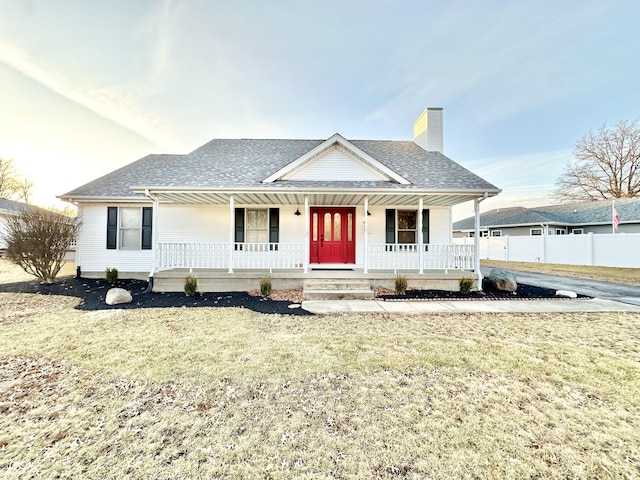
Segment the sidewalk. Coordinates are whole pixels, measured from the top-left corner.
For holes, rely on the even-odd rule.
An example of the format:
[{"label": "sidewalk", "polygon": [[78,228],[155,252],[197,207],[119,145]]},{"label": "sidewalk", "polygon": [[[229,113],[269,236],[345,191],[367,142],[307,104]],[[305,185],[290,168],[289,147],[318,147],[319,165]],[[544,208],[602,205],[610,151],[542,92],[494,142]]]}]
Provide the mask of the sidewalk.
[{"label": "sidewalk", "polygon": [[335,300],[327,301],[321,300],[305,301],[301,304],[303,309],[316,314],[323,314],[339,312],[383,312],[406,313],[427,313],[502,312],[640,312],[640,306],[603,299],[594,298],[594,299],[557,300],[553,299],[527,300],[469,300],[447,301],[389,301],[367,300]]}]

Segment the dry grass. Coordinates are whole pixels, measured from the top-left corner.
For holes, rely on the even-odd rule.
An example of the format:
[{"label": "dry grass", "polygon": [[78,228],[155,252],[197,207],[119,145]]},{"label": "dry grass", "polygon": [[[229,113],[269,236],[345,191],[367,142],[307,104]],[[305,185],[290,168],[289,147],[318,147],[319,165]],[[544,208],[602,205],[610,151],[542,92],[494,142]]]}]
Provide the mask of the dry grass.
[{"label": "dry grass", "polygon": [[610,282],[633,286],[640,286],[640,268],[627,268],[601,267],[570,265],[523,262],[509,262],[489,260],[481,260],[482,266],[491,267],[496,267],[515,270],[526,271],[571,277],[576,278],[583,278]]},{"label": "dry grass", "polygon": [[[0,315],[12,318],[0,323],[0,468],[5,478],[437,478],[637,478],[640,473],[640,316],[635,314],[401,315],[356,314],[308,317],[268,316],[241,309],[170,309],[85,312],[72,309],[72,298],[49,304],[29,295],[0,294]],[[30,304],[17,320],[12,312]]]},{"label": "dry grass", "polygon": [[[5,258],[0,258],[0,284],[38,280],[33,275],[28,274]],[[71,275],[75,275],[75,262],[66,262],[59,273],[58,277],[62,277]]]}]

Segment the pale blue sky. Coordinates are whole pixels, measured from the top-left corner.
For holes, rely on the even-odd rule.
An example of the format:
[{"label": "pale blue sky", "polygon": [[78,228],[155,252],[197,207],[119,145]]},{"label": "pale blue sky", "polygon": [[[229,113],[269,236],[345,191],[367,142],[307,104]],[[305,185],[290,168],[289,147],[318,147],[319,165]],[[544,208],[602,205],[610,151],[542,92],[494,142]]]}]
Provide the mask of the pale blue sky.
[{"label": "pale blue sky", "polygon": [[[36,202],[51,205],[55,196],[149,153],[186,153],[213,138],[326,138],[337,132],[350,139],[411,139],[413,122],[426,106],[444,107],[445,154],[505,190],[497,200],[486,201],[484,206],[549,203],[548,194],[580,136],[607,123],[639,119],[640,49],[640,1],[461,1],[403,0],[143,1],[0,0],[0,157],[13,158],[17,166],[36,181]],[[472,207],[457,208],[457,216],[471,215]]]}]

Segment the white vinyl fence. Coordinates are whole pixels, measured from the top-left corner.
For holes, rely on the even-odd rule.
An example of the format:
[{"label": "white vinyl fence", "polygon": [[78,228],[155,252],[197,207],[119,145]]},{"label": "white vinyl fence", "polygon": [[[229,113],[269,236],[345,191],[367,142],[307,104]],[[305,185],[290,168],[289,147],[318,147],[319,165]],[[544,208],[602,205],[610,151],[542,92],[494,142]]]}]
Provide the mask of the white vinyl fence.
[{"label": "white vinyl fence", "polygon": [[[480,239],[480,259],[486,259],[508,261],[535,262],[561,264],[640,268],[640,234],[634,233],[608,234],[589,234],[582,235],[557,235],[484,237]],[[464,244],[473,244],[474,238],[454,238],[455,243]]]}]

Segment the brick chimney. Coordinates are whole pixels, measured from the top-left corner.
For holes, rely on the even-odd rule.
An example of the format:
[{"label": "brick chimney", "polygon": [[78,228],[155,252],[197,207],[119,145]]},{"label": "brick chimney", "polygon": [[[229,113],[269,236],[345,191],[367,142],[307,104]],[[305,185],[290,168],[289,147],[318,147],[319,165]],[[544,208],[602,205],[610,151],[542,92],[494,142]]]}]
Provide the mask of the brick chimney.
[{"label": "brick chimney", "polygon": [[430,107],[423,112],[414,123],[413,131],[414,141],[419,146],[428,151],[437,151],[443,154],[443,108],[434,108]]}]

